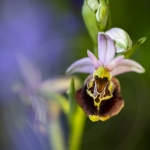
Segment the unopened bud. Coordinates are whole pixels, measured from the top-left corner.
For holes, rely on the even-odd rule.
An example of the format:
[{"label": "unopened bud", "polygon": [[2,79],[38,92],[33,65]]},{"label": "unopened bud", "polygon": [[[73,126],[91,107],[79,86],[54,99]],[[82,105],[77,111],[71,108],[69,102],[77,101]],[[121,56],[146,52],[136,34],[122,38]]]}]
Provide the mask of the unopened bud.
[{"label": "unopened bud", "polygon": [[95,12],[98,10],[98,6],[99,4],[98,0],[87,0],[87,4],[92,11]]},{"label": "unopened bud", "polygon": [[111,39],[115,42],[116,50],[117,53],[124,52],[125,52],[132,48],[132,42],[127,32],[122,29],[118,28],[113,28],[109,30],[104,34],[106,34],[111,37]]},{"label": "unopened bud", "polygon": [[101,1],[95,0],[87,0],[87,4],[91,10],[95,13],[96,20],[100,23],[100,29],[103,30],[104,30],[107,24],[108,16],[108,11],[109,13],[107,2],[106,4],[105,0],[99,0]]},{"label": "unopened bud", "polygon": [[98,9],[96,13],[96,18],[99,23],[100,21],[100,25],[103,30],[105,27],[106,27],[108,18],[108,14],[109,10],[108,11],[108,6],[104,0],[100,0],[100,5],[99,3]]},{"label": "unopened bud", "polygon": [[82,9],[82,13],[84,20],[84,21],[91,36],[93,40],[95,45],[97,45],[97,33],[105,30],[107,23],[109,11],[108,6],[108,1],[106,0],[84,0],[84,3]]}]

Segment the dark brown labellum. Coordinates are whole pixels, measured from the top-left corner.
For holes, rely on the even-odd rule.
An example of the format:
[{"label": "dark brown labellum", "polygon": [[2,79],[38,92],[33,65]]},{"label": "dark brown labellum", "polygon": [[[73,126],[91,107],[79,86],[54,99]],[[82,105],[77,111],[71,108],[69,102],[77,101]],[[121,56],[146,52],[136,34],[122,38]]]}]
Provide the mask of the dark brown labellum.
[{"label": "dark brown labellum", "polygon": [[121,96],[120,89],[120,85],[118,80],[114,77],[113,76],[110,80],[106,77],[101,78],[97,77],[94,77],[90,75],[86,80],[82,88],[77,91],[76,94],[76,99],[77,103],[81,106],[86,114],[92,121],[96,121],[100,120],[104,121],[113,116],[119,113],[123,106],[124,106],[124,102]]}]

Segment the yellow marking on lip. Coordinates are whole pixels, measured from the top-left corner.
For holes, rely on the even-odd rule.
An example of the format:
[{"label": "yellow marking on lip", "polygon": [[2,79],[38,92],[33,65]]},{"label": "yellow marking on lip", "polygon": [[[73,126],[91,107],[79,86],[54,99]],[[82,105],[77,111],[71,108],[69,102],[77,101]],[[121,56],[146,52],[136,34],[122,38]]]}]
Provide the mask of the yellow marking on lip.
[{"label": "yellow marking on lip", "polygon": [[101,101],[97,102],[96,102],[94,98],[94,105],[97,106],[97,110],[99,110],[99,108]]},{"label": "yellow marking on lip", "polygon": [[88,88],[92,88],[93,84],[93,81],[89,81],[91,82],[88,82],[87,86]]},{"label": "yellow marking on lip", "polygon": [[110,93],[111,94],[104,97],[101,96],[101,92],[99,95],[98,93],[99,97],[99,102],[96,102],[97,95],[95,98],[94,96],[95,95],[90,92],[92,91],[89,91],[88,89],[86,90],[89,96],[93,98],[94,102],[94,106],[97,106],[97,110],[99,110],[100,103],[104,100],[107,100],[113,97],[113,95],[114,94]]},{"label": "yellow marking on lip", "polygon": [[103,117],[102,117],[95,115],[89,115],[89,119],[94,122],[99,121],[99,120],[104,121],[110,118],[109,116]]},{"label": "yellow marking on lip", "polygon": [[[97,110],[99,110],[101,101],[103,100],[107,100],[113,97],[114,86],[112,82],[110,81],[112,76],[111,75],[108,70],[103,67],[99,67],[98,69],[94,71],[93,76],[93,77],[87,84],[87,89],[86,91],[89,96],[93,98],[94,102],[94,106],[98,107],[97,108]],[[99,102],[96,102],[96,99],[99,94]],[[107,94],[106,96],[106,90],[110,91],[109,92],[108,96]],[[99,79],[102,79],[102,81],[98,82]],[[106,80],[106,83],[103,82]],[[92,92],[93,90],[94,92],[94,93]],[[104,81],[103,79],[104,77]],[[107,81],[106,79],[107,77]],[[100,83],[101,82],[103,83]]]}]

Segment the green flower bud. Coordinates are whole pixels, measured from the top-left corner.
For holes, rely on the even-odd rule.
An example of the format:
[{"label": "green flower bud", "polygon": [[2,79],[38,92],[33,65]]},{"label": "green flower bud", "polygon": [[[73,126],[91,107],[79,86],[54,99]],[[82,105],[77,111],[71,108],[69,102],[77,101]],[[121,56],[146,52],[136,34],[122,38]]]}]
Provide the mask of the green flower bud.
[{"label": "green flower bud", "polygon": [[102,30],[106,28],[105,27],[107,23],[108,17],[108,13],[109,11],[108,6],[105,0],[98,0],[100,1],[96,0],[87,0],[87,4],[90,8],[96,15],[96,17],[95,15],[97,21],[100,22],[100,27]]},{"label": "green flower bud", "polygon": [[96,13],[96,18],[99,23],[100,21],[100,27],[101,29],[105,29],[105,28],[107,24],[108,17],[108,13],[109,11],[108,6],[104,0],[100,0],[100,4],[98,5],[98,9]]},{"label": "green flower bud", "polygon": [[97,45],[97,33],[101,31],[104,31],[106,27],[108,18],[109,11],[107,2],[105,1],[107,0],[85,0],[83,6],[82,10],[82,14],[84,19],[84,21],[91,36],[93,40],[95,45]]},{"label": "green flower bud", "polygon": [[124,52],[125,52],[131,49],[132,47],[132,42],[127,32],[122,29],[118,28],[113,28],[104,33],[111,37],[111,39],[115,42],[116,50],[117,53]]},{"label": "green flower bud", "polygon": [[98,0],[87,0],[87,4],[91,9],[94,13],[95,12],[98,10],[98,6],[99,4]]},{"label": "green flower bud", "polygon": [[95,13],[94,13],[92,8],[94,8],[93,5],[89,5],[92,7],[88,7],[90,6],[88,5],[86,0],[85,0],[82,8],[82,13],[85,24],[94,43],[94,45],[97,45],[97,33],[99,32],[99,28],[98,23],[95,16]]}]

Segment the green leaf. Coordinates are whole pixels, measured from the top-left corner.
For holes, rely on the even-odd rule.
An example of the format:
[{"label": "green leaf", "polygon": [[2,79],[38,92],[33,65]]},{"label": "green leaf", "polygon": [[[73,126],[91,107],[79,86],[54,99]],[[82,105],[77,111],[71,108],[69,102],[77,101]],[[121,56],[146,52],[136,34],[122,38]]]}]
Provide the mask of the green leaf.
[{"label": "green leaf", "polygon": [[79,150],[80,148],[81,142],[82,144],[82,139],[84,128],[85,128],[86,116],[82,109],[78,106],[77,107],[76,112],[72,119],[72,121],[70,125],[71,125],[71,128],[69,140],[69,150]]},{"label": "green leaf", "polygon": [[144,38],[140,38],[133,46],[132,49],[127,52],[124,54],[125,58],[130,58],[135,51],[145,42],[147,38],[146,37],[142,37]]},{"label": "green leaf", "polygon": [[75,98],[75,89],[74,78],[72,78],[71,81],[70,86],[67,92],[67,93],[69,100],[69,118],[71,119],[75,112],[77,107],[77,104]]},{"label": "green leaf", "polygon": [[52,149],[55,150],[66,150],[65,142],[64,141],[63,132],[60,120],[59,119],[55,119],[57,120],[51,121],[51,122],[48,126],[48,130],[49,138],[51,145]]},{"label": "green leaf", "polygon": [[67,92],[69,100],[69,107],[70,105],[69,114],[69,121],[70,129],[69,146],[69,150],[79,150],[82,140],[82,137],[85,124],[86,117],[83,111],[77,104],[75,98],[75,90],[74,79],[72,78],[70,85],[70,87]]}]

